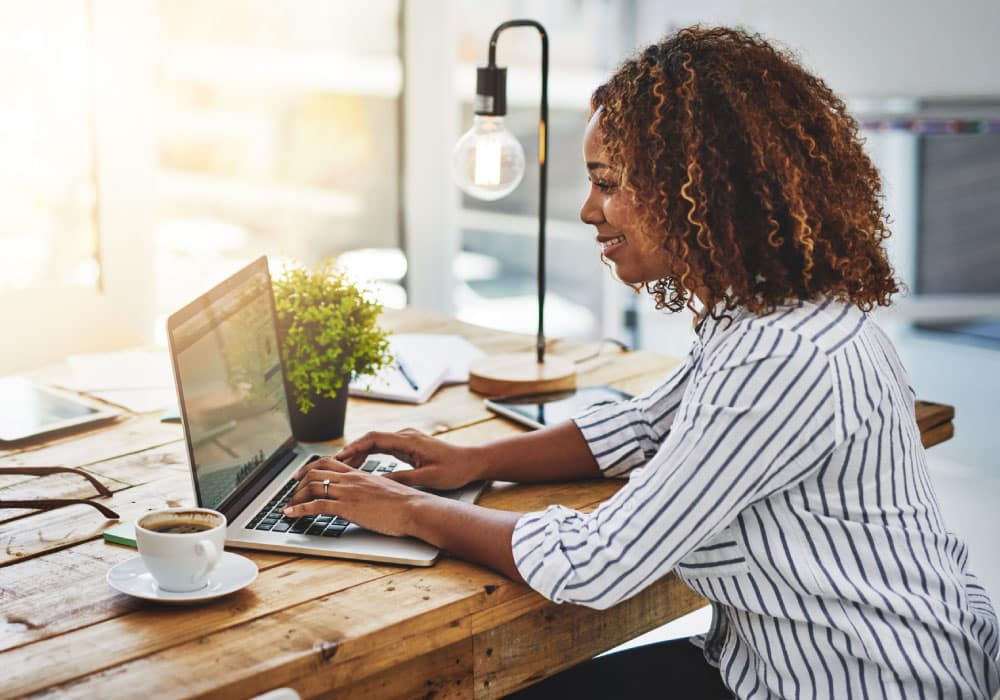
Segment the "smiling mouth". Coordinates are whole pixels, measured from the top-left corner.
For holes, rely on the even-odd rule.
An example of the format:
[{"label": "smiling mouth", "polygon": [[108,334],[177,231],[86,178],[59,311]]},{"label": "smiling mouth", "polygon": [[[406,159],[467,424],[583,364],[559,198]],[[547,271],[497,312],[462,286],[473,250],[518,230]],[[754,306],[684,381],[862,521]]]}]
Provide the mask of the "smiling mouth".
[{"label": "smiling mouth", "polygon": [[619,236],[617,237],[603,241],[599,241],[600,245],[602,246],[602,250],[606,250],[609,248],[619,244],[625,242],[625,236]]}]

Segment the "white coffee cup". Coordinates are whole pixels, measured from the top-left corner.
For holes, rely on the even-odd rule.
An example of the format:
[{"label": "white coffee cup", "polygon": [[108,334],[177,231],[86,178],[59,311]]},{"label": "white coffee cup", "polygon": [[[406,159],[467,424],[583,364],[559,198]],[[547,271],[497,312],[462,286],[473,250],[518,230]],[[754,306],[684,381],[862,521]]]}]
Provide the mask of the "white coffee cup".
[{"label": "white coffee cup", "polygon": [[149,513],[138,520],[135,529],[137,546],[143,562],[161,589],[173,592],[189,592],[198,590],[207,586],[209,575],[216,566],[223,551],[226,533],[226,517],[217,511],[203,508],[170,508]]}]

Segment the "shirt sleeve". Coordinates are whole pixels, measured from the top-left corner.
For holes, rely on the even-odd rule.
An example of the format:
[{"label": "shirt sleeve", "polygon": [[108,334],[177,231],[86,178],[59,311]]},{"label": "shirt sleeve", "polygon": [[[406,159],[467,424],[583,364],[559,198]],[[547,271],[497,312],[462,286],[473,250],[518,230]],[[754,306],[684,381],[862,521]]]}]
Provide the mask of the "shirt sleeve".
[{"label": "shirt sleeve", "polygon": [[[570,602],[603,609],[629,598],[670,571],[684,557],[731,522],[749,504],[798,482],[819,466],[835,447],[831,373],[825,355],[804,337],[768,325],[719,344],[708,367],[696,373],[662,445],[644,468],[633,470],[626,485],[617,494],[588,515],[559,506],[521,516],[511,541],[518,570],[531,587],[555,602]],[[656,433],[633,439],[643,444]]]},{"label": "shirt sleeve", "polygon": [[695,365],[695,357],[690,353],[664,382],[648,393],[629,400],[601,405],[573,419],[605,477],[624,477],[632,469],[647,462],[655,453],[669,432]]}]

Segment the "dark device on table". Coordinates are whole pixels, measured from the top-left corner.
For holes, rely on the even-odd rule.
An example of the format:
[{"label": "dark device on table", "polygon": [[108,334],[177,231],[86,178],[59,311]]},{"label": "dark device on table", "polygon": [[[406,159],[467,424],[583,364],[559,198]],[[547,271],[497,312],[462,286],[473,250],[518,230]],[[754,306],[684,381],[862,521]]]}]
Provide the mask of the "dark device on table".
[{"label": "dark device on table", "polygon": [[491,411],[533,428],[539,428],[555,424],[572,418],[599,404],[616,402],[633,398],[630,394],[610,386],[602,385],[566,391],[486,399],[485,404]]}]

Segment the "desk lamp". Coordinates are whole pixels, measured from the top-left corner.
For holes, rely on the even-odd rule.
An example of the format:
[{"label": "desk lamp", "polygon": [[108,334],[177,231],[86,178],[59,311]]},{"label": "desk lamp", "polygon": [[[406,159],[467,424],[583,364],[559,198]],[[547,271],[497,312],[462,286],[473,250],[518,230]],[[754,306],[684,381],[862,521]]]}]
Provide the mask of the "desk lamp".
[{"label": "desk lamp", "polygon": [[548,38],[544,26],[533,20],[520,19],[503,22],[494,30],[489,43],[488,66],[477,68],[477,89],[473,127],[461,137],[455,147],[452,160],[454,178],[459,187],[470,196],[489,201],[500,199],[514,190],[523,178],[525,167],[524,149],[504,125],[506,110],[506,68],[496,66],[496,43],[501,32],[512,27],[534,27],[538,32],[542,41],[541,62],[541,97],[539,131],[539,185],[537,277],[538,323],[535,353],[521,353],[487,356],[470,366],[469,386],[472,391],[493,396],[501,396],[573,389],[577,383],[573,363],[563,358],[545,356],[544,320],[545,268],[547,113]]}]

